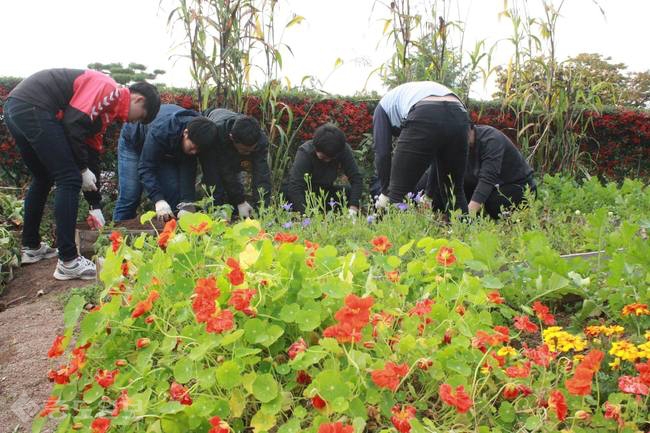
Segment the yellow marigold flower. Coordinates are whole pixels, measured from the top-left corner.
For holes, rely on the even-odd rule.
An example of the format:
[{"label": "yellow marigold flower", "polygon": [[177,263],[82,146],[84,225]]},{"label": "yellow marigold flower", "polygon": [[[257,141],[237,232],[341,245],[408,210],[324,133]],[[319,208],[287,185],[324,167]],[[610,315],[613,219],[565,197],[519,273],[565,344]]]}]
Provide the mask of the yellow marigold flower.
[{"label": "yellow marigold flower", "polygon": [[497,356],[506,356],[515,357],[518,355],[517,350],[510,346],[503,346],[505,347],[501,347],[497,352]]},{"label": "yellow marigold flower", "polygon": [[572,360],[574,364],[576,364],[580,362],[584,357],[584,355],[582,355],[578,354],[574,356]]},{"label": "yellow marigold flower", "polygon": [[639,351],[635,345],[625,340],[613,342],[609,354],[613,355],[626,361],[634,362],[639,356]]},{"label": "yellow marigold flower", "polygon": [[637,348],[639,355],[639,357],[643,358],[647,358],[650,359],[650,341],[647,342],[639,345],[638,344]]},{"label": "yellow marigold flower", "polygon": [[572,335],[565,331],[563,331],[561,327],[556,326],[550,327],[543,331],[543,337],[544,343],[546,343],[551,351],[556,352],[554,351],[566,352],[573,350],[577,352],[583,351],[587,346],[586,341],[580,337]]},{"label": "yellow marigold flower", "polygon": [[609,363],[610,368],[614,369],[612,370],[617,370],[620,366],[621,361],[620,358],[615,358],[614,361]]},{"label": "yellow marigold flower", "polygon": [[593,326],[587,326],[584,330],[585,335],[588,337],[595,337],[601,334],[603,330],[603,326],[595,325],[591,325]]},{"label": "yellow marigold flower", "polygon": [[647,304],[635,303],[625,305],[622,310],[622,315],[625,316],[632,314],[637,316],[644,315],[650,315],[650,311]]},{"label": "yellow marigold flower", "polygon": [[603,327],[603,331],[604,335],[609,336],[611,336],[615,334],[622,334],[625,332],[625,328],[619,325],[611,325],[613,326]]},{"label": "yellow marigold flower", "polygon": [[645,332],[645,338],[650,341],[650,330],[649,330]]}]

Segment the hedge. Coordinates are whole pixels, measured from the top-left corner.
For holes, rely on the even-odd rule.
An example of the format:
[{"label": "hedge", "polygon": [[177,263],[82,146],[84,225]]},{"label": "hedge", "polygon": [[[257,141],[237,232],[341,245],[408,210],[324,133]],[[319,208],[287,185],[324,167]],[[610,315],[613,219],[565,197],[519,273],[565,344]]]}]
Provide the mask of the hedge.
[{"label": "hedge", "polygon": [[[592,122],[588,138],[582,146],[582,150],[588,153],[594,162],[594,169],[591,174],[610,179],[620,179],[624,177],[647,177],[650,173],[650,112],[609,109],[601,113],[586,113]],[[315,128],[325,122],[334,122],[344,131],[351,146],[358,149],[372,131],[372,114],[377,102],[376,96],[369,98],[349,98],[343,97],[319,99],[319,95],[294,93],[281,96],[281,100],[293,111],[294,125],[302,124],[297,136],[299,142],[310,139]],[[0,183],[22,186],[27,179],[26,169],[19,159],[19,153],[3,122],[2,106],[9,92],[21,80],[17,78],[0,78]],[[516,142],[514,114],[501,111],[500,104],[494,102],[473,102],[470,106],[472,119],[477,123],[491,125],[502,130]],[[107,132],[105,139],[105,154],[102,162],[104,171],[114,172],[116,167],[116,144],[120,125],[113,125]],[[162,90],[161,95],[162,103],[172,103],[188,108],[196,108],[193,91],[180,89]],[[256,117],[261,117],[259,96],[249,95],[245,106],[247,112]],[[280,120],[280,124],[286,125],[289,117],[286,113]],[[364,158],[363,165],[372,164]]]}]

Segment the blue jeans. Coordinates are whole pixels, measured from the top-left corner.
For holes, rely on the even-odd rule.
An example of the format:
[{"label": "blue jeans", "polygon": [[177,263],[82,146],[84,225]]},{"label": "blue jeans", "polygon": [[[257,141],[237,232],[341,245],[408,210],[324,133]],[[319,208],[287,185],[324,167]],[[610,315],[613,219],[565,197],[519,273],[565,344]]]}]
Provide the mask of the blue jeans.
[{"label": "blue jeans", "polygon": [[56,241],[60,259],[66,261],[77,258],[77,250],[74,237],[77,218],[81,180],[80,170],[75,161],[62,124],[54,114],[33,105],[10,97],[4,105],[5,123],[15,140],[24,162],[32,175],[32,181],[24,201],[24,223],[22,235],[22,246],[29,248],[38,248],[41,242],[40,225],[46,201],[52,186],[56,184],[54,212],[56,229]]},{"label": "blue jeans", "polygon": [[[117,222],[132,219],[137,216],[137,209],[140,203],[142,193],[144,189],[139,177],[138,168],[140,153],[120,135],[118,142],[118,196],[113,215],[113,220]],[[191,202],[195,201],[194,182],[196,175],[196,160],[192,158],[184,158],[180,161],[173,159],[162,159],[158,168],[157,179],[166,200],[174,211],[180,202]]]}]

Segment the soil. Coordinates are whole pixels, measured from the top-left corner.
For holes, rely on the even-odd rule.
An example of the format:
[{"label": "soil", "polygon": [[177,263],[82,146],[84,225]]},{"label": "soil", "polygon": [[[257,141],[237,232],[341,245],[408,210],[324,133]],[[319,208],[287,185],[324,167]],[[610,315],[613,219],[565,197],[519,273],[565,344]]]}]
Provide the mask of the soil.
[{"label": "soil", "polygon": [[[31,431],[31,420],[42,408],[52,386],[47,378],[47,372],[52,368],[57,367],[57,360],[47,359],[47,352],[56,334],[63,330],[63,306],[61,297],[69,289],[93,284],[94,281],[73,280],[69,281],[58,281],[53,278],[52,274],[56,265],[56,258],[22,267],[16,271],[16,277],[9,283],[0,297],[0,303],[4,303],[8,309],[0,312],[0,433]],[[52,431],[46,428],[42,431]]]},{"label": "soil", "polygon": [[[115,228],[123,228],[129,230],[152,230],[152,223],[159,231],[163,229],[165,224],[164,222],[159,222],[155,217],[149,222],[145,223],[144,225],[140,223],[139,218],[127,220],[115,223]],[[88,226],[87,222],[83,221],[84,222],[78,222],[76,228],[80,230],[93,230]]]}]

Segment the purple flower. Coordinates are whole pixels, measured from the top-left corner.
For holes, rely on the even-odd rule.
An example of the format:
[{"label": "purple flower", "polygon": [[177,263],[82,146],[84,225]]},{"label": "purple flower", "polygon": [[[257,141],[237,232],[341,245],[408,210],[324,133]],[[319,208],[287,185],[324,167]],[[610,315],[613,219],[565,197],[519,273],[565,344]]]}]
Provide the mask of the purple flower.
[{"label": "purple flower", "polygon": [[281,226],[285,229],[290,229],[292,227],[293,223],[290,221],[289,221],[285,223]]},{"label": "purple flower", "polygon": [[420,190],[415,197],[414,200],[416,203],[420,203],[423,201],[424,195],[424,190]]},{"label": "purple flower", "polygon": [[409,200],[413,200],[415,196],[414,196],[413,192],[408,192],[406,195],[406,199]]},{"label": "purple flower", "polygon": [[293,204],[288,202],[282,205],[282,206],[285,211],[291,211]]},{"label": "purple flower", "polygon": [[332,199],[328,202],[328,203],[331,208],[333,208],[339,204],[339,203]]},{"label": "purple flower", "polygon": [[309,226],[311,222],[310,219],[311,218],[304,218],[302,222],[302,226],[305,227]]},{"label": "purple flower", "polygon": [[367,218],[367,223],[372,224],[375,220],[375,216],[373,215],[368,215]]},{"label": "purple flower", "polygon": [[401,211],[406,211],[408,208],[409,207],[408,204],[401,202],[403,203],[398,203],[394,205]]}]

